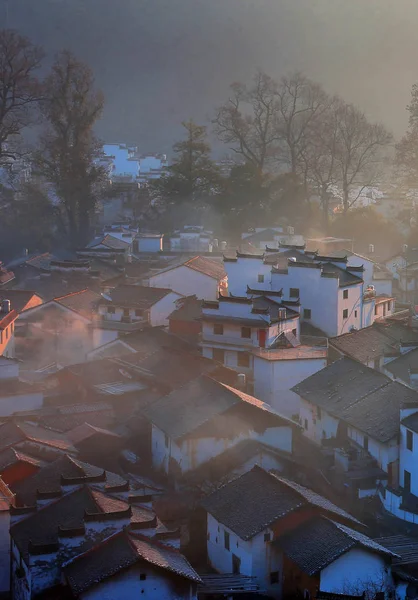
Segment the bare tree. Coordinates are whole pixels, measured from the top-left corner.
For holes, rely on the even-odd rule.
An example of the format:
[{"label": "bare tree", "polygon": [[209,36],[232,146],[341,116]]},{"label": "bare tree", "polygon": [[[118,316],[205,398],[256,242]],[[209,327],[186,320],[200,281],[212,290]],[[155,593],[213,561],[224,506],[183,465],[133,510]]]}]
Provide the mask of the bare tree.
[{"label": "bare tree", "polygon": [[11,141],[21,134],[22,130],[33,122],[35,112],[40,96],[40,84],[35,74],[40,65],[43,55],[42,49],[34,45],[26,38],[21,36],[13,30],[0,30],[0,164],[16,158],[16,154],[10,146]]},{"label": "bare tree", "polygon": [[[384,157],[384,153],[393,138],[382,124],[369,122],[363,112],[353,105],[341,101],[338,106],[337,116],[338,120],[338,137],[335,150],[335,161],[338,171],[338,178],[341,184],[343,197],[343,208],[344,214],[355,204],[361,193],[366,187],[376,184],[382,175],[382,168]],[[351,199],[351,193],[354,188],[358,188],[358,192],[355,197]]]},{"label": "bare tree", "polygon": [[418,187],[418,84],[413,84],[411,92],[411,101],[407,108],[409,115],[409,124],[408,129],[405,134],[396,146],[396,165],[400,178],[408,185],[412,187]]},{"label": "bare tree", "polygon": [[99,194],[105,181],[105,171],[97,162],[100,150],[100,145],[93,132],[93,126],[101,114],[103,106],[103,95],[94,89],[94,81],[92,73],[88,66],[80,62],[67,50],[59,54],[45,83],[45,98],[41,106],[46,124],[46,128],[40,139],[40,146],[34,157],[34,163],[38,173],[52,188],[62,207],[65,215],[71,244],[74,246],[86,243],[90,232],[91,221]]},{"label": "bare tree", "polygon": [[277,128],[278,107],[277,84],[271,77],[261,71],[257,71],[250,87],[240,83],[231,84],[231,95],[226,103],[217,109],[216,115],[213,121],[215,128],[215,132],[220,140],[229,145],[231,149],[248,162],[254,165],[261,174],[271,159],[277,156],[279,139]]},{"label": "bare tree", "polygon": [[279,160],[285,164],[292,173],[304,174],[303,154],[310,139],[310,135],[314,130],[313,126],[315,122],[328,107],[330,103],[330,99],[320,85],[313,82],[301,74],[297,72],[281,79],[277,89],[278,105],[278,115],[276,121],[276,129],[281,149]]}]

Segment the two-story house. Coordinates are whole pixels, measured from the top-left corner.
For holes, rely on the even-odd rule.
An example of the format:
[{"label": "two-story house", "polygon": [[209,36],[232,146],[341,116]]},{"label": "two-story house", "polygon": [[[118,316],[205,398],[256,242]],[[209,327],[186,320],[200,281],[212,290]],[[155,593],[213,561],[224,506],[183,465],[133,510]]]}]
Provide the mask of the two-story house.
[{"label": "two-story house", "polygon": [[315,252],[308,252],[302,247],[280,246],[279,250],[267,251],[262,255],[236,253],[236,257],[224,256],[224,262],[228,277],[228,288],[230,293],[236,295],[245,295],[247,288],[280,291],[283,295],[283,301],[296,300],[300,302],[301,308],[300,314],[302,322],[309,323],[331,337],[356,329],[360,329],[372,324],[376,319],[392,315],[394,308],[393,298],[385,296],[377,297],[374,289],[365,285],[363,278],[363,266],[349,266],[347,257],[322,256]]},{"label": "two-story house", "polygon": [[283,452],[289,456],[292,451],[293,432],[300,429],[298,424],[273,410],[270,406],[239,390],[217,381],[208,376],[202,375],[146,406],[142,411],[145,417],[152,425],[151,450],[154,469],[163,472],[176,482],[188,471],[192,471],[245,440],[254,439]]},{"label": "two-story house", "polygon": [[326,365],[327,353],[326,340],[316,339],[308,343],[300,339],[300,309],[298,301],[282,302],[282,293],[247,289],[248,297],[220,296],[216,302],[204,302],[202,308],[202,354],[246,375],[249,389],[259,398],[268,403],[281,413],[291,416],[298,413],[298,398],[290,391],[293,386]]},{"label": "two-story house", "polygon": [[[365,465],[370,463],[368,456],[375,460],[371,470],[365,469],[362,482],[359,476],[356,485],[360,495],[368,495],[367,489],[375,494],[376,482],[387,479],[389,486],[396,482],[399,465],[399,415],[401,409],[418,409],[418,396],[417,392],[400,383],[393,381],[383,374],[367,367],[347,357],[338,360],[294,387],[293,391],[300,396],[300,419],[305,435],[312,441],[321,446],[335,449],[335,464],[342,462],[345,455],[357,461],[365,460]],[[377,472],[375,466],[383,472]],[[350,470],[349,463],[346,470]]]},{"label": "two-story house", "polygon": [[98,303],[98,314],[104,326],[111,326],[125,332],[146,326],[161,326],[168,325],[168,317],[176,308],[176,301],[180,299],[181,295],[169,289],[134,285],[119,285],[102,297]]},{"label": "two-story house", "polygon": [[263,593],[274,598],[281,598],[285,592],[288,597],[296,597],[315,598],[318,590],[333,592],[342,591],[344,584],[353,583],[363,578],[379,580],[382,574],[390,574],[391,553],[359,532],[363,527],[361,523],[345,511],[318,494],[294,482],[255,466],[252,470],[223,486],[203,500],[202,504],[207,513],[207,550],[209,565],[219,573],[235,573],[254,577]]}]

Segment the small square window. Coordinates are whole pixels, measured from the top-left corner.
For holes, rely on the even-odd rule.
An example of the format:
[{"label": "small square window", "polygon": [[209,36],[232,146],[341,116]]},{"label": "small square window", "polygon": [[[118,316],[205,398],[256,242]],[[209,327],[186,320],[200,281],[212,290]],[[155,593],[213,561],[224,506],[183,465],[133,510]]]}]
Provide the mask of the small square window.
[{"label": "small square window", "polygon": [[348,290],[343,290],[343,299],[348,299]]},{"label": "small square window", "polygon": [[279,572],[277,571],[270,573],[270,584],[273,585],[279,583]]},{"label": "small square window", "polygon": [[413,435],[412,431],[408,430],[407,429],[406,443],[407,449],[411,451],[413,451]]},{"label": "small square window", "polygon": [[343,312],[343,319],[347,319],[348,317],[348,309],[344,309]]},{"label": "small square window", "polygon": [[265,533],[264,536],[264,542],[269,542],[271,538],[271,537],[270,533]]},{"label": "small square window", "polygon": [[140,580],[142,581],[146,580],[147,577],[146,574],[141,573],[140,576]]},{"label": "small square window", "polygon": [[258,283],[264,283],[264,275],[262,274],[258,274]]},{"label": "small square window", "polygon": [[107,308],[107,313],[110,314],[115,314],[115,308],[110,306],[108,307]]},{"label": "small square window", "polygon": [[135,309],[135,316],[138,317],[142,317],[143,315],[143,310],[139,309]]},{"label": "small square window", "polygon": [[241,338],[251,339],[251,328],[249,327],[242,327],[241,330]]},{"label": "small square window", "polygon": [[299,298],[300,296],[300,289],[298,288],[290,288],[290,290],[289,294],[290,298]]},{"label": "small square window", "polygon": [[305,308],[303,312],[303,315],[304,319],[309,320],[311,319],[311,309],[307,309]]},{"label": "small square window", "polygon": [[230,549],[230,536],[229,532],[225,531],[224,532],[224,545],[225,549],[229,551]]},{"label": "small square window", "polygon": [[214,324],[213,327],[213,333],[216,335],[223,335],[224,329],[223,325],[221,324]]},{"label": "small square window", "polygon": [[238,352],[237,364],[241,367],[248,368],[250,367],[250,358],[248,353],[246,352]]},{"label": "small square window", "polygon": [[216,361],[221,363],[224,364],[224,360],[225,356],[224,350],[220,349],[214,348],[212,352],[212,354],[213,360],[217,360]]}]

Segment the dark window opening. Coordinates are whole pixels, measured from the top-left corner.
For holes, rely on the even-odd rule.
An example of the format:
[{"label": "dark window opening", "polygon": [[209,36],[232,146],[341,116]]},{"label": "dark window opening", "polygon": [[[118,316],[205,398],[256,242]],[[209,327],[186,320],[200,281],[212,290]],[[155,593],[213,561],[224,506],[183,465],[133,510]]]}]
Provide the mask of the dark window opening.
[{"label": "dark window opening", "polygon": [[223,335],[224,332],[224,328],[222,324],[214,324],[213,329],[213,333],[216,335]]},{"label": "dark window opening", "polygon": [[224,545],[225,549],[229,551],[230,549],[230,534],[226,531],[224,531]]},{"label": "dark window opening", "polygon": [[311,309],[304,309],[303,314],[304,319],[311,319]]},{"label": "dark window opening", "polygon": [[166,433],[165,435],[165,446],[168,447],[169,445],[169,437]]},{"label": "dark window opening", "polygon": [[270,573],[270,583],[271,585],[278,584],[279,582],[279,571],[275,571]]},{"label": "dark window opening", "polygon": [[408,450],[413,451],[413,432],[409,430],[407,430],[406,445]]},{"label": "dark window opening", "polygon": [[143,310],[139,309],[135,309],[135,316],[138,317],[142,317],[143,315]]},{"label": "dark window opening", "polygon": [[364,450],[368,451],[369,447],[369,438],[366,436],[364,436],[363,445]]},{"label": "dark window opening", "polygon": [[251,337],[251,328],[249,327],[242,327],[241,330],[241,337],[243,338],[250,339]]},{"label": "dark window opening", "polygon": [[289,294],[290,298],[299,298],[300,296],[300,289],[298,288],[290,288],[290,290]]},{"label": "dark window opening", "polygon": [[308,430],[308,421],[306,418],[304,421],[304,426],[305,430]]},{"label": "dark window opening", "polygon": [[125,317],[129,317],[130,315],[130,310],[128,308],[124,308],[126,309],[123,309],[123,316]]},{"label": "dark window opening", "polygon": [[404,489],[406,492],[410,492],[411,488],[411,473],[406,470],[404,470]]},{"label": "dark window opening", "polygon": [[259,274],[258,277],[258,283],[264,283],[264,276],[263,274]]},{"label": "dark window opening", "polygon": [[146,574],[141,573],[140,576],[140,580],[142,581],[146,580],[147,577]]},{"label": "dark window opening", "polygon": [[271,537],[270,533],[265,533],[264,536],[264,542],[269,542],[271,538]]},{"label": "dark window opening", "polygon": [[354,313],[355,318],[357,318],[357,310],[355,310]]},{"label": "dark window opening", "polygon": [[348,299],[348,290],[343,290],[343,299]]},{"label": "dark window opening", "polygon": [[224,350],[214,348],[213,351],[213,359],[223,364],[224,364],[224,360],[225,356]]},{"label": "dark window opening", "polygon": [[107,313],[110,314],[115,314],[115,308],[113,307],[107,307]]},{"label": "dark window opening", "polygon": [[246,368],[250,368],[250,357],[248,353],[244,352],[239,352],[238,354],[238,358],[237,362],[238,366]]},{"label": "dark window opening", "polygon": [[348,309],[344,309],[343,312],[343,319],[347,319],[348,317]]}]

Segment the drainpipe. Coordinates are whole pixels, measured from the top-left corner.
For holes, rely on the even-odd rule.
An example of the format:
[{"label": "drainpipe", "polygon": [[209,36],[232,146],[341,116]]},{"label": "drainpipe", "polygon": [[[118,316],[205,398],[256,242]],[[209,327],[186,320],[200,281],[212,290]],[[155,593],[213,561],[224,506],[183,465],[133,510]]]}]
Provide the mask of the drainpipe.
[{"label": "drainpipe", "polygon": [[361,311],[360,309],[361,316],[360,314],[361,320],[361,330],[364,326],[363,314],[364,312],[364,282],[363,280],[361,291]]}]

